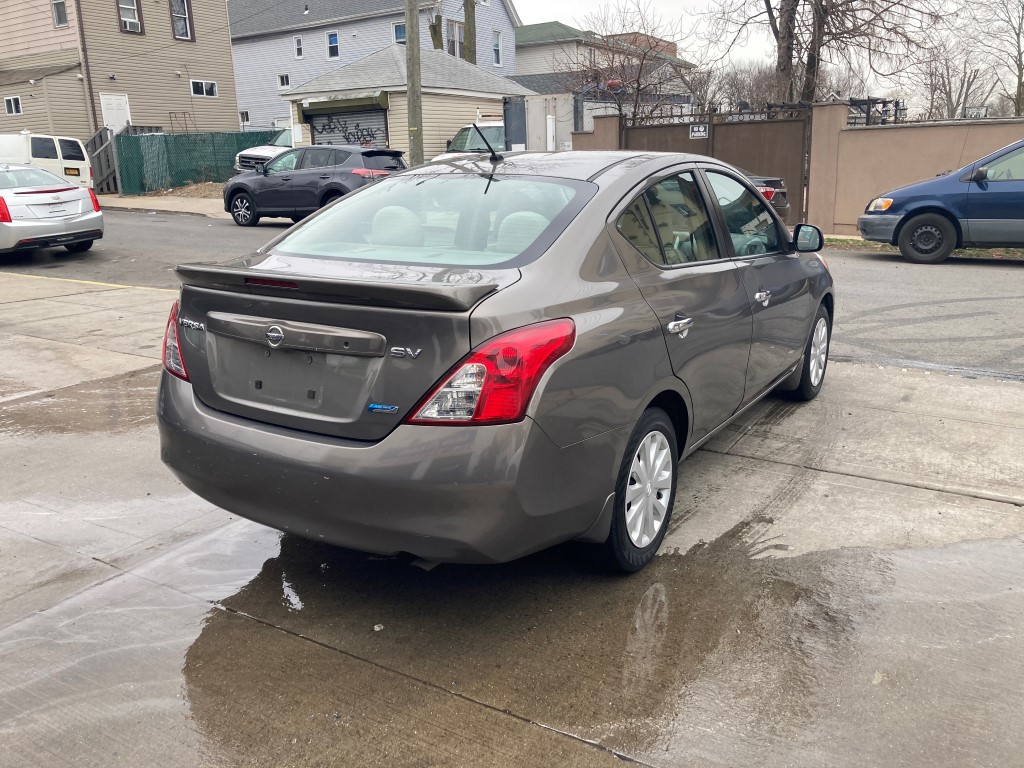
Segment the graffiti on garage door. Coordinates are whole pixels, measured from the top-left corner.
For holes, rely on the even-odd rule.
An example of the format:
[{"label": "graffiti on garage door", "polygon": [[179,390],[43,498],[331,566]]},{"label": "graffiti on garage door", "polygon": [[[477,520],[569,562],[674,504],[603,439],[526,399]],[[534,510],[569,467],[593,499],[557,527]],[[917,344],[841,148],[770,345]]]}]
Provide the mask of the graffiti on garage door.
[{"label": "graffiti on garage door", "polygon": [[384,111],[352,113],[339,113],[311,116],[311,122],[313,142],[317,144],[344,144],[367,145],[383,148],[387,146],[387,131]]}]

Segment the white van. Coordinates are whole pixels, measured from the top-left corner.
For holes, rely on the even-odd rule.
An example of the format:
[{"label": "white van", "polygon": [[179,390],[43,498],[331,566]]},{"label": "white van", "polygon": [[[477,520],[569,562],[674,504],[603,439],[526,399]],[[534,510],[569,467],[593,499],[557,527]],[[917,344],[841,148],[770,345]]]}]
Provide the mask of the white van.
[{"label": "white van", "polygon": [[25,130],[17,134],[0,134],[0,163],[10,163],[27,164],[44,169],[72,183],[91,189],[93,185],[93,176],[91,163],[83,144],[76,138],[31,133]]}]

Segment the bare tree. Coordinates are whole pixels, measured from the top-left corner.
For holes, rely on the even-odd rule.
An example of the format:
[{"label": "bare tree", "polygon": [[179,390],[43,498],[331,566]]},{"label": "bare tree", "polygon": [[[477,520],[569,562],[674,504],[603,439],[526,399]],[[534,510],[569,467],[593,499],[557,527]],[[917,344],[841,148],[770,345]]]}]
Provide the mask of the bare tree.
[{"label": "bare tree", "polygon": [[941,0],[714,0],[706,18],[711,40],[725,41],[728,46],[744,40],[752,33],[767,31],[774,41],[776,50],[776,69],[784,89],[783,97],[812,101],[821,95],[821,74],[826,62],[863,60],[873,72],[883,75],[893,75],[910,55],[926,45],[930,28],[941,18]]},{"label": "bare tree", "polygon": [[999,92],[1001,99],[1007,103],[1013,116],[1024,116],[1024,0],[977,0],[973,6],[974,23],[983,25],[985,47],[994,58],[999,82]]},{"label": "bare tree", "polygon": [[734,109],[764,109],[767,104],[780,101],[780,94],[785,92],[785,87],[775,66],[769,62],[744,61],[731,64],[723,69],[721,76],[721,92],[723,100],[728,107]]},{"label": "bare tree", "polygon": [[964,117],[968,108],[986,105],[994,93],[998,83],[994,69],[982,56],[969,55],[973,48],[951,38],[947,38],[929,52],[923,60],[909,70],[908,78],[922,95],[922,105],[921,118],[926,119],[952,119]]}]

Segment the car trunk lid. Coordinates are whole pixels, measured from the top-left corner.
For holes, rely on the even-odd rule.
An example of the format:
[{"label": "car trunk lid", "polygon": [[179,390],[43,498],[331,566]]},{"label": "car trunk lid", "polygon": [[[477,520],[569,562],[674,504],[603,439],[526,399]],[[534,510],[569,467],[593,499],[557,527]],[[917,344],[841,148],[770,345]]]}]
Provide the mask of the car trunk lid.
[{"label": "car trunk lid", "polygon": [[284,273],[280,270],[235,266],[192,265],[177,268],[183,283],[178,330],[185,366],[197,397],[211,408],[265,423],[343,438],[372,441],[384,438],[445,372],[470,351],[469,313],[480,300],[519,279],[518,270],[453,269],[321,261],[319,275]]},{"label": "car trunk lid", "polygon": [[19,188],[4,191],[4,196],[10,210],[12,219],[46,219],[68,217],[81,215],[85,211],[84,202],[84,195],[80,187],[61,186],[50,188]]}]

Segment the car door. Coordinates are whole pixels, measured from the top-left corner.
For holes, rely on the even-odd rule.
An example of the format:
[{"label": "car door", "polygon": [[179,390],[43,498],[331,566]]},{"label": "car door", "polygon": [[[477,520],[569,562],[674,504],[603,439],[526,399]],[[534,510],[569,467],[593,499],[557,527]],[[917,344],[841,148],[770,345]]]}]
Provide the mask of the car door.
[{"label": "car door", "polygon": [[257,208],[262,215],[291,216],[296,213],[292,197],[293,182],[296,169],[300,163],[303,150],[299,149],[283,153],[266,164],[266,175],[256,177],[253,182],[253,189]]},{"label": "car door", "polygon": [[331,181],[335,167],[335,149],[328,147],[310,147],[305,149],[297,170],[293,173],[292,190],[292,200],[297,216],[311,213],[318,208],[322,189]]},{"label": "car door", "polygon": [[967,229],[970,241],[978,245],[1024,245],[1024,147],[1017,147],[994,159],[983,163],[987,171],[985,180],[969,182],[967,200]]},{"label": "car door", "polygon": [[790,249],[788,239],[782,236],[782,226],[769,206],[764,203],[745,178],[721,167],[703,166],[702,170],[711,196],[715,201],[725,239],[725,248],[739,269],[752,311],[753,328],[743,404],[759,396],[785,372],[800,360],[806,341],[811,319],[816,308],[812,291],[811,275],[799,255]]},{"label": "car door", "polygon": [[675,375],[685,383],[691,397],[693,441],[703,438],[735,413],[742,399],[751,337],[751,307],[736,263],[723,257],[708,207],[701,194],[695,170],[681,170],[648,185],[615,212],[611,221],[614,239],[625,266],[659,320]]}]

